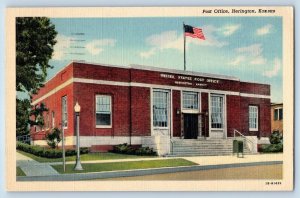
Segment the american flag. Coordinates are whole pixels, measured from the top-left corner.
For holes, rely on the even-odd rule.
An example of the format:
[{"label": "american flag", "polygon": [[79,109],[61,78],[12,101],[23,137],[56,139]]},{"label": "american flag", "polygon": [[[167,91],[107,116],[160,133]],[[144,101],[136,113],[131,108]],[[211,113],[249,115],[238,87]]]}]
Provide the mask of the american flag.
[{"label": "american flag", "polygon": [[189,25],[184,25],[184,28],[185,36],[189,36],[195,38],[202,39],[200,40],[205,40],[205,37],[201,28],[199,28],[193,27]]}]

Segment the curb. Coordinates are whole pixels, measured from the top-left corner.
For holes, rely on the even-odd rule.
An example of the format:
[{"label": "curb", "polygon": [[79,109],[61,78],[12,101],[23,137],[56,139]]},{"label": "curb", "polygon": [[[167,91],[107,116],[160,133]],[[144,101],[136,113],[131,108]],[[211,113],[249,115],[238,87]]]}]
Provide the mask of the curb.
[{"label": "curb", "polygon": [[182,172],[193,171],[208,170],[213,169],[232,168],[252,166],[265,165],[270,165],[283,164],[283,161],[269,161],[265,162],[259,162],[239,163],[231,164],[211,165],[207,165],[203,166],[199,165],[179,167],[155,168],[157,169],[142,169],[134,170],[116,171],[100,172],[86,173],[68,174],[64,174],[49,176],[18,176],[16,180],[19,181],[65,181],[88,180],[97,179],[114,178],[123,177],[138,176],[158,174],[169,173]]}]

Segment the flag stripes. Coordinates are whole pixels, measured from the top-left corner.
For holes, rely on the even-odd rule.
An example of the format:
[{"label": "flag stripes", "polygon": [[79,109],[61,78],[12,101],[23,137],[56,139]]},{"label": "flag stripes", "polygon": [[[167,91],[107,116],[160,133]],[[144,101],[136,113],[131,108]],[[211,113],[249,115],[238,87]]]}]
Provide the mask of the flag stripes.
[{"label": "flag stripes", "polygon": [[188,25],[184,25],[185,35],[185,36],[189,36],[195,38],[202,39],[200,40],[205,40],[205,37],[201,28],[191,27],[193,26]]}]

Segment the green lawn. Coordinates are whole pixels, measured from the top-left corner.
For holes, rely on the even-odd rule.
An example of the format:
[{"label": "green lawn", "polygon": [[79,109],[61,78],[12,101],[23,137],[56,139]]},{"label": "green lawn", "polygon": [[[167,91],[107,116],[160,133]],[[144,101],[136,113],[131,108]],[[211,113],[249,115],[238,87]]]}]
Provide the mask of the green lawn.
[{"label": "green lawn", "polygon": [[[84,154],[80,155],[81,162],[82,161],[100,160],[104,160],[123,159],[148,158],[152,157],[152,158],[157,156],[144,156],[128,155],[124,154],[108,153],[87,153],[89,154]],[[21,151],[18,150],[17,152],[18,152],[37,161],[42,163],[45,162],[62,162],[62,158],[45,158],[33,155],[33,154],[28,153]],[[76,160],[76,156],[68,156],[67,158],[66,156],[66,161],[74,161]]]},{"label": "green lawn", "polygon": [[[156,168],[167,167],[188,166],[197,165],[197,164],[184,159],[167,159],[163,160],[150,160],[140,161],[126,162],[104,163],[96,163],[84,164],[83,162],[82,166],[84,170],[82,171],[74,171],[74,164],[70,164],[66,165],[66,170],[65,174],[76,173],[96,172],[109,171],[121,170],[142,169]],[[58,172],[63,174],[63,166],[61,165],[52,165],[52,167],[58,171]]]},{"label": "green lawn", "polygon": [[26,176],[26,175],[20,167],[16,167],[16,176]]}]

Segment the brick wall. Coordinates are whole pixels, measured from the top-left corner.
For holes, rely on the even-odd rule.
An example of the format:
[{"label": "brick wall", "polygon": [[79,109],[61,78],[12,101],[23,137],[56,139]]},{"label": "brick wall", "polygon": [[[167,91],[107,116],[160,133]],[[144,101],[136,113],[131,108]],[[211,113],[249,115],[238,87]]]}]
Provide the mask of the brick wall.
[{"label": "brick wall", "polygon": [[181,106],[181,102],[180,100],[181,96],[180,91],[173,90],[172,92],[172,96],[173,102],[172,100],[173,106],[173,110],[172,108],[173,114],[173,136],[176,137],[180,137],[181,135],[181,116],[177,114],[177,108],[180,112]]},{"label": "brick wall", "polygon": [[55,76],[45,83],[45,86],[40,89],[37,94],[33,95],[32,96],[32,101],[34,101],[42,96],[46,94],[52,90],[53,90],[71,78],[72,78],[73,74],[73,63],[70,64],[56,74]]},{"label": "brick wall", "polygon": [[208,93],[201,93],[201,109],[203,113],[206,113],[207,111],[207,115],[204,115],[203,120],[203,127],[202,136],[206,136],[206,138],[209,134],[209,116],[208,118],[209,112],[209,106]]},{"label": "brick wall", "polygon": [[243,93],[255,94],[266,95],[270,95],[270,85],[264,84],[254,83],[244,82],[240,82],[240,92]]},{"label": "brick wall", "polygon": [[74,105],[73,94],[73,83],[58,91],[51,96],[45,99],[36,105],[38,105],[42,103],[44,103],[49,110],[48,112],[44,112],[43,118],[44,116],[45,124],[44,129],[39,132],[40,133],[34,133],[36,132],[35,127],[31,127],[31,132],[33,140],[39,140],[44,139],[45,135],[45,132],[52,128],[52,112],[54,112],[54,127],[57,127],[61,129],[62,111],[61,107],[62,105],[61,99],[63,96],[67,96],[67,102],[68,122],[68,126],[66,130],[65,128],[65,135],[68,136],[73,136],[74,134],[74,113],[73,109],[75,104]]},{"label": "brick wall", "polygon": [[[81,135],[86,136],[128,136],[129,134],[129,87],[121,86],[100,85],[94,84],[74,83],[74,99],[78,101],[81,106],[81,111],[80,115],[81,119],[80,125]],[[96,128],[96,118],[95,109],[96,95],[107,95],[111,96],[112,102],[112,128]]]},{"label": "brick wall", "polygon": [[227,111],[227,136],[229,137],[233,137],[233,135],[234,129],[241,131],[241,124],[240,119],[242,115],[240,111],[240,96],[235,96],[227,95],[226,99]]},{"label": "brick wall", "polygon": [[[241,97],[241,101],[240,105],[241,107],[240,111],[241,127],[241,132],[246,135],[256,136],[261,137],[267,137],[270,135],[271,131],[271,127],[270,116],[271,118],[270,111],[270,99],[251,98],[249,97]],[[249,131],[249,105],[254,105],[258,106],[259,116],[258,131]]]},{"label": "brick wall", "polygon": [[126,68],[110,67],[105,66],[88,64],[78,63],[74,63],[74,77],[77,78],[83,78],[99,80],[115,81],[122,82],[129,82],[130,80],[130,70]]},{"label": "brick wall", "polygon": [[[131,87],[131,110],[132,118],[131,116],[132,128],[132,136],[150,136],[151,134],[151,120],[150,115],[151,117],[150,96],[150,88],[136,87]],[[124,108],[123,111],[128,111],[128,109]]]},{"label": "brick wall", "polygon": [[283,120],[275,120],[274,117],[274,112],[275,108],[283,108],[283,105],[281,104],[277,105],[272,105],[271,110],[271,127],[272,131],[278,131],[283,132]]}]

